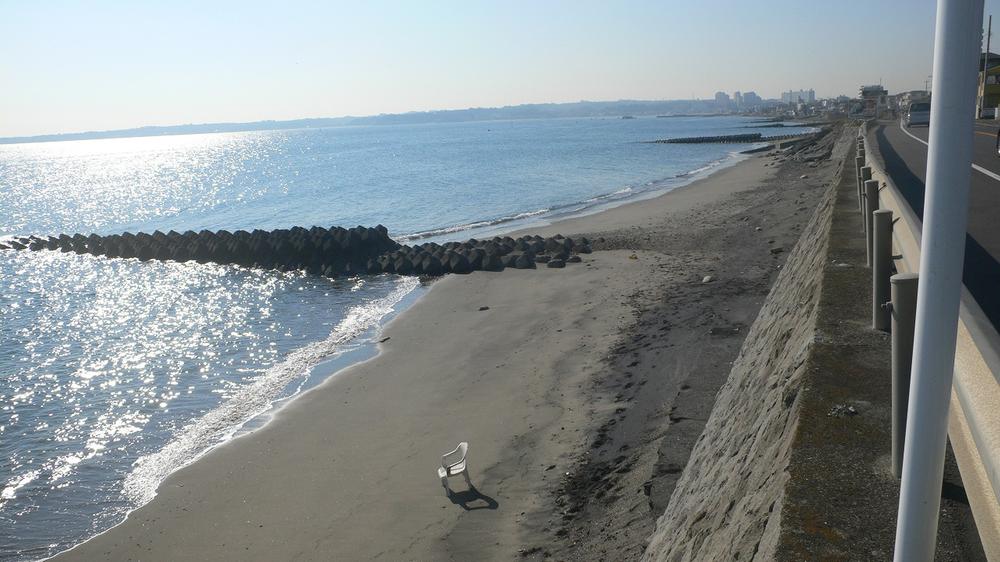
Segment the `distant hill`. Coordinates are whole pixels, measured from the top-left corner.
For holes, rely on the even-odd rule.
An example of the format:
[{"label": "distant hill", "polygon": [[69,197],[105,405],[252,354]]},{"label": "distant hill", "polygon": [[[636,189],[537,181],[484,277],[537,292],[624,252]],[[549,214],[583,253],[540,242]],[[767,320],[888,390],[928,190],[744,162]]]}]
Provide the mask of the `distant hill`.
[{"label": "distant hill", "polygon": [[270,120],[245,123],[216,123],[163,126],[149,126],[131,129],[0,138],[0,144],[155,136],[206,133],[315,128],[360,125],[383,125],[550,118],[591,117],[704,115],[716,112],[717,106],[713,100],[667,100],[661,101],[622,100],[607,102],[596,102],[584,101],[569,103],[528,104],[493,108],[476,108],[402,113],[355,117],[315,118],[278,121]]}]

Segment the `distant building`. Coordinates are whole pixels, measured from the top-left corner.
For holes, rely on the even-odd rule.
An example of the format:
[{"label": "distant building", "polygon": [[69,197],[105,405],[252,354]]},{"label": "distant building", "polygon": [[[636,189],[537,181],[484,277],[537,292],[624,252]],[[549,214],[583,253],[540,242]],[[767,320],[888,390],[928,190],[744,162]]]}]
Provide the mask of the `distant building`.
[{"label": "distant building", "polygon": [[[985,108],[995,108],[1000,106],[1000,55],[992,53],[980,54],[978,70],[978,83],[980,87],[977,92],[977,116]],[[986,62],[986,70],[984,74],[983,70],[983,63]],[[985,87],[982,86],[985,79]]]},{"label": "distant building", "polygon": [[880,85],[864,85],[859,88],[859,97],[861,98],[862,112],[865,117],[879,117],[884,109],[887,107],[887,99],[888,93],[886,89]]},{"label": "distant building", "polygon": [[746,107],[752,107],[761,105],[763,100],[753,91],[743,93],[742,98],[743,102]]},{"label": "distant building", "polygon": [[813,89],[808,90],[789,91],[782,94],[782,102],[789,104],[808,103],[806,104],[816,103],[815,93]]},{"label": "distant building", "polygon": [[716,92],[714,97],[717,106],[721,109],[730,109],[730,97],[724,92],[720,91]]},{"label": "distant building", "polygon": [[924,90],[913,90],[897,94],[897,103],[900,110],[906,110],[909,106],[910,103],[924,101],[928,101],[930,97],[930,93]]},{"label": "distant building", "polygon": [[737,109],[742,109],[744,105],[743,97],[740,91],[736,91],[733,95],[733,103]]}]

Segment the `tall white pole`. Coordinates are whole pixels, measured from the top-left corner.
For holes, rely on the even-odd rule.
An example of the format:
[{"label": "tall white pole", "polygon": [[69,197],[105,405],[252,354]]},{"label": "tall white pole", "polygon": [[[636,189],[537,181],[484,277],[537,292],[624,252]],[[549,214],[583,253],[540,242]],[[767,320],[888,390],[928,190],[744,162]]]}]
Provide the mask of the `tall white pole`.
[{"label": "tall white pole", "polygon": [[986,47],[982,62],[982,74],[980,82],[980,88],[978,96],[977,109],[977,118],[982,118],[982,112],[985,108],[985,89],[988,66],[989,54],[990,49],[991,29],[992,16],[989,16],[988,24],[986,34]]},{"label": "tall white pole", "polygon": [[[982,95],[980,103],[984,109],[986,100],[985,95],[985,90],[987,77],[987,73],[989,69],[988,64],[990,52],[990,43],[992,32],[992,15],[990,15],[988,21],[986,41],[986,49],[984,59],[983,83],[982,88]],[[980,115],[976,117],[982,117]]]},{"label": "tall white pole", "polygon": [[913,358],[895,550],[896,562],[930,561],[934,560],[947,428],[947,420],[952,383],[966,229],[977,83],[977,67],[972,64],[981,47],[983,0],[939,0],[937,6],[933,69],[933,90],[923,222],[921,255]]}]

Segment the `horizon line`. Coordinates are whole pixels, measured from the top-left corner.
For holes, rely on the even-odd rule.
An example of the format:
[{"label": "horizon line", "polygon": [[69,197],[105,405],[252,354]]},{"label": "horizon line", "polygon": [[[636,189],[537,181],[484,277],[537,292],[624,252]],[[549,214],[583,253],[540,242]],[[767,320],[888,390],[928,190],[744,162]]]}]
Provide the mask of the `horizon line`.
[{"label": "horizon line", "polygon": [[[269,124],[289,124],[306,121],[343,121],[440,114],[474,111],[498,111],[532,107],[590,104],[643,103],[715,103],[714,98],[643,99],[624,98],[615,100],[582,100],[561,102],[542,102],[526,103],[498,106],[479,106],[426,110],[412,110],[403,112],[319,117],[302,117],[283,119],[261,119],[250,121],[218,121],[197,123],[153,124],[117,129],[91,130],[9,136],[0,137],[0,144],[11,144],[41,142],[52,142],[74,140],[92,140],[96,138],[112,138],[152,136],[186,133],[170,133],[174,129],[204,127],[233,127]],[[139,134],[129,135],[125,133],[147,132],[152,130],[163,130],[156,134],[143,135]],[[196,131],[188,134],[235,131]],[[763,102],[777,102],[777,98],[763,98]],[[343,123],[347,127],[351,123]]]}]

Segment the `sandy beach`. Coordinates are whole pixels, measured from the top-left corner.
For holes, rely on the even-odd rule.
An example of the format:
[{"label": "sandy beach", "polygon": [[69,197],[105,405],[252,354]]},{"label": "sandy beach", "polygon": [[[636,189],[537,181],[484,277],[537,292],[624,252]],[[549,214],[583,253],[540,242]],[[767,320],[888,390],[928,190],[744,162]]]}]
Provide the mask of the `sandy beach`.
[{"label": "sandy beach", "polygon": [[[594,253],[563,269],[512,270],[446,276],[384,329],[378,356],[340,372],[284,406],[266,426],[218,447],[163,482],[154,501],[133,512],[123,524],[55,558],[59,560],[331,560],[638,559],[669,497],[741,344],[787,254],[832,179],[837,161],[797,159],[767,152],[665,195],[533,230],[540,234],[587,235],[594,240]],[[441,454],[467,440],[473,491],[459,478],[451,479],[455,495],[447,498],[436,476]]]}]

